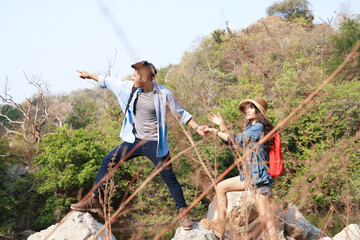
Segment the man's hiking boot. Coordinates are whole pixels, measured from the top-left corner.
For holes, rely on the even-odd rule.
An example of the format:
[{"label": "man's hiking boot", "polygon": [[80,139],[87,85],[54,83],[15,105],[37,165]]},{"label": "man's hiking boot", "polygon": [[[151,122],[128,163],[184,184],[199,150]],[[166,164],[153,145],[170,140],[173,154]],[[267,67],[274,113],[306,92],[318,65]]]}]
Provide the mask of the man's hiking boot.
[{"label": "man's hiking boot", "polygon": [[[179,221],[181,225],[182,228],[186,230],[191,230],[193,225],[193,223],[191,219],[190,219],[188,214],[185,214]],[[179,208],[179,214],[182,214],[186,209],[186,207],[183,207]]]},{"label": "man's hiking boot", "polygon": [[211,222],[204,218],[200,221],[203,226],[208,229],[213,231],[216,236],[222,240],[225,234],[225,224],[219,224],[221,223],[214,221],[216,222]]},{"label": "man's hiking boot", "polygon": [[81,211],[97,211],[102,208],[102,207],[99,200],[99,196],[93,193],[89,198],[84,201],[74,204],[72,204],[70,208],[74,210]]}]

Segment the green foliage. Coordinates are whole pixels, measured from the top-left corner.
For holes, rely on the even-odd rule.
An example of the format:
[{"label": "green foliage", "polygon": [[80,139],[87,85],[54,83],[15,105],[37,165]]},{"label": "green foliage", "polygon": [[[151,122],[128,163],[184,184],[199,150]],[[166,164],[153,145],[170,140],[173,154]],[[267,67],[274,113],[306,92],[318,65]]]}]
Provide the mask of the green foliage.
[{"label": "green foliage", "polygon": [[[37,216],[37,212],[38,208],[42,206],[41,200],[38,195],[34,189],[34,179],[31,173],[28,173],[25,177],[14,179],[9,183],[9,179],[5,179],[6,176],[1,173],[0,175],[1,179],[0,198],[0,236],[8,235],[13,233],[15,229],[19,229],[19,219],[21,219],[21,227],[28,228],[39,229],[32,225]],[[13,164],[17,162],[15,160],[10,161],[11,165],[6,165],[5,170],[7,170]],[[3,180],[7,180],[7,186],[3,185]],[[0,158],[2,167],[4,162],[1,156]],[[6,158],[10,159],[12,158],[11,154]],[[1,144],[2,148],[5,146]],[[1,140],[3,144],[4,140]],[[9,147],[5,145],[7,149]]]},{"label": "green foliage", "polygon": [[17,200],[11,195],[9,193],[6,189],[3,189],[3,184],[6,179],[6,174],[7,170],[11,167],[11,163],[15,161],[11,155],[11,151],[9,145],[9,141],[5,139],[1,139],[0,142],[0,236],[3,236],[12,232],[16,225],[16,215],[13,210],[13,208]]},{"label": "green foliage", "polygon": [[74,98],[72,102],[72,108],[73,108],[66,120],[66,124],[67,123],[74,129],[84,128],[94,120],[96,115],[96,109],[95,102],[85,96],[79,96]]},{"label": "green foliage", "polygon": [[54,193],[58,195],[76,196],[77,190],[81,187],[90,188],[94,179],[102,159],[106,152],[106,149],[102,148],[101,144],[98,140],[101,135],[100,131],[88,132],[83,129],[75,130],[71,133],[69,133],[66,126],[62,128],[58,128],[57,132],[43,139],[38,149],[40,153],[38,157],[36,157],[35,162],[39,169],[35,174],[38,182],[40,183],[38,189],[39,193]]},{"label": "green foliage", "polygon": [[238,107],[239,103],[242,100],[238,99],[234,99],[224,98],[223,99],[219,99],[219,105],[220,113],[226,123],[232,123],[236,122],[240,120],[241,112],[240,112]]},{"label": "green foliage", "polygon": [[[345,57],[355,46],[360,39],[360,15],[358,15],[357,18],[351,19],[347,19],[346,21],[342,22],[338,30],[331,38],[333,45],[333,52],[328,63],[329,68],[328,71],[330,73],[336,69],[343,61]],[[357,64],[353,72],[358,72],[359,64]],[[348,75],[351,75],[351,71]]]},{"label": "green foliage", "polygon": [[23,220],[23,226],[29,228],[36,230],[40,230],[41,228],[35,224],[35,219],[38,217],[39,213],[43,207],[45,201],[44,197],[38,194],[36,190],[35,178],[32,173],[28,173],[25,177],[17,179],[7,191],[8,195],[13,197],[14,201],[12,207],[12,213],[18,218],[13,220],[19,224],[18,219],[20,216]]},{"label": "green foliage", "polygon": [[[22,116],[20,111],[19,110],[15,108],[10,105],[3,105],[5,106],[1,106],[1,114],[5,115],[11,119],[12,120],[17,120],[21,119]],[[0,116],[0,121],[4,123],[8,121],[2,116]]]},{"label": "green foliage", "polygon": [[0,190],[0,236],[4,236],[11,233],[16,226],[16,216],[13,212],[13,207],[15,204],[15,199],[8,195],[7,191]]},{"label": "green foliage", "polygon": [[332,38],[334,42],[334,47],[336,51],[339,55],[348,53],[354,48],[356,44],[360,39],[360,15],[358,15],[357,18],[353,19],[349,19],[343,22],[340,26],[337,33]]},{"label": "green foliage", "polygon": [[293,20],[298,18],[302,18],[306,19],[310,24],[314,18],[310,9],[310,4],[308,0],[284,0],[280,2],[277,2],[268,7],[266,11],[269,16],[278,15],[287,20]]},{"label": "green foliage", "polygon": [[45,228],[55,223],[64,217],[68,211],[69,207],[71,203],[71,199],[69,198],[63,197],[54,196],[47,198],[45,205],[41,211],[40,210],[40,215],[37,219],[35,223],[35,224],[39,225],[40,228]]},{"label": "green foliage", "polygon": [[224,30],[216,29],[218,30],[214,30],[211,34],[211,35],[213,39],[217,44],[221,44],[223,41],[223,37],[225,34],[225,30]]},{"label": "green foliage", "polygon": [[[22,119],[22,115],[21,112],[12,106],[10,105],[5,105],[1,106],[0,104],[0,110],[2,115],[6,115],[7,117],[13,121],[21,120]],[[10,122],[9,124],[8,118],[7,120],[4,116],[0,116],[0,137],[6,134],[6,132],[4,128],[5,127],[11,129],[12,127]],[[2,124],[4,127],[1,126]]]}]

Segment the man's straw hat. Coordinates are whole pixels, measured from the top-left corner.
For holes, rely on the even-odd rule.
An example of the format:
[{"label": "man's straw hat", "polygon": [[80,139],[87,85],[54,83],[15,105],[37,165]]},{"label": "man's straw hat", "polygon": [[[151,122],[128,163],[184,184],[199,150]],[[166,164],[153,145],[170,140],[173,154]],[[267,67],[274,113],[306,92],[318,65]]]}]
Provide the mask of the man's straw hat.
[{"label": "man's straw hat", "polygon": [[265,118],[267,118],[266,113],[268,106],[267,102],[264,99],[257,97],[253,99],[246,99],[240,102],[239,106],[238,106],[240,111],[243,113],[245,112],[246,108],[246,107],[249,103],[253,103],[256,107],[261,113]]}]

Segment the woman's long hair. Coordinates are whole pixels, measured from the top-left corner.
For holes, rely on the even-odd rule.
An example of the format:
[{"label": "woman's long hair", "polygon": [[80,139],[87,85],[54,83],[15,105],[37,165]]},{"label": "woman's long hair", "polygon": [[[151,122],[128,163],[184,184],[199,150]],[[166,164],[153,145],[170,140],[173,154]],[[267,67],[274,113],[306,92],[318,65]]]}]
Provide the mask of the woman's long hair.
[{"label": "woman's long hair", "polygon": [[[249,106],[251,108],[255,108],[255,112],[260,115],[259,119],[256,121],[260,123],[264,126],[264,136],[265,136],[274,128],[272,124],[266,120],[266,119],[256,107],[254,104],[250,103]],[[264,147],[267,152],[269,152],[271,149],[274,143],[274,137],[271,137],[269,140],[264,143]],[[249,120],[248,125],[251,123]]]}]

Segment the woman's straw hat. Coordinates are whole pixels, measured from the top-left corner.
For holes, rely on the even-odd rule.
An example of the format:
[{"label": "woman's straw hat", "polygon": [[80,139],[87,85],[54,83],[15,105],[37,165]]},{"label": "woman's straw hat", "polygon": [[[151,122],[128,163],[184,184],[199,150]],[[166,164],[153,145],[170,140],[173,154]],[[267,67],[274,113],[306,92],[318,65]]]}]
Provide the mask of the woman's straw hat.
[{"label": "woman's straw hat", "polygon": [[253,99],[246,99],[240,102],[239,106],[239,110],[243,113],[245,112],[246,107],[249,103],[253,103],[256,107],[266,119],[267,117],[266,113],[268,106],[267,102],[264,99],[257,97]]}]

